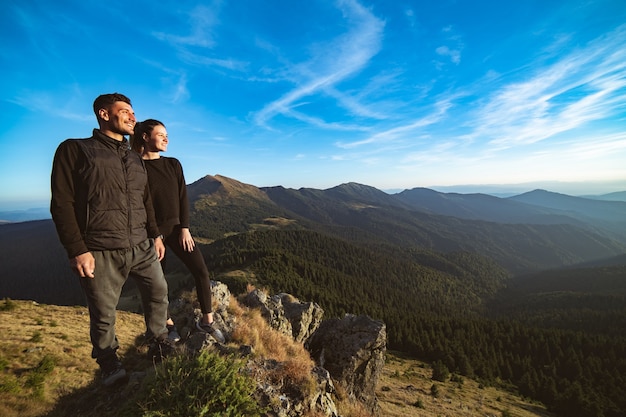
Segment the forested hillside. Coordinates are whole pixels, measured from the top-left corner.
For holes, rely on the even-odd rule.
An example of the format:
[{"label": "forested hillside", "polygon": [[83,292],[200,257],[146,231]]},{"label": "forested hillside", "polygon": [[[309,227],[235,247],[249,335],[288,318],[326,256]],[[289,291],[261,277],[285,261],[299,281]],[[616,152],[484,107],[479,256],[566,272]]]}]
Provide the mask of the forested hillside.
[{"label": "forested hillside", "polygon": [[626,259],[620,257],[616,266],[609,260],[604,266],[553,270],[516,278],[510,281],[508,286],[496,298],[490,309],[493,314],[522,321],[538,327],[567,329],[586,333],[618,337],[624,337],[626,326]]},{"label": "forested hillside", "polygon": [[[395,327],[395,322],[410,321],[424,314],[459,315],[470,316],[483,310],[483,300],[491,297],[506,284],[507,273],[493,263],[479,256],[466,253],[438,254],[430,252],[380,246],[376,248],[363,247],[315,232],[305,231],[266,231],[241,234],[224,239],[202,248],[206,261],[214,271],[236,268],[249,268],[254,270],[264,286],[271,288],[273,292],[288,292],[302,299],[313,300],[325,306],[328,314],[339,317],[351,312],[366,312],[373,317],[386,319],[387,324]],[[403,343],[399,338],[392,343]],[[399,320],[391,320],[395,316]]]},{"label": "forested hillside", "polygon": [[[623,334],[626,300],[623,294],[601,309],[590,311],[586,292],[582,290],[576,298],[580,304],[542,303],[541,298],[509,298],[507,274],[493,263],[475,255],[458,253],[448,255],[388,248],[362,248],[348,242],[311,232],[297,231],[268,231],[243,234],[223,239],[203,248],[205,258],[216,273],[242,268],[252,271],[256,277],[256,285],[293,294],[304,299],[316,300],[330,316],[340,316],[345,313],[365,314],[384,320],[388,327],[389,347],[438,364],[447,370],[478,378],[488,384],[513,384],[522,394],[542,401],[562,416],[621,416],[626,406],[626,338]],[[624,282],[624,272],[615,269],[602,278],[609,282]],[[569,325],[581,320],[596,326],[595,332]],[[516,306],[507,311],[496,307],[509,304],[509,299]],[[245,283],[234,280],[228,284],[236,287]],[[551,322],[541,321],[547,317],[555,319]],[[552,308],[546,312],[542,307]]]}]

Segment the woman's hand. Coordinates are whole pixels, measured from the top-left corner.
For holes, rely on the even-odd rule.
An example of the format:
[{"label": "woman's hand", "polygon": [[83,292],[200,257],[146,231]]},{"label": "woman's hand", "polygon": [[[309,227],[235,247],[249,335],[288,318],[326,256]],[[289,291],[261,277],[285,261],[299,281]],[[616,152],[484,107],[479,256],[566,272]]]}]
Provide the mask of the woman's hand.
[{"label": "woman's hand", "polygon": [[184,251],[191,252],[193,251],[195,247],[195,243],[188,228],[181,228],[180,237],[180,243]]}]

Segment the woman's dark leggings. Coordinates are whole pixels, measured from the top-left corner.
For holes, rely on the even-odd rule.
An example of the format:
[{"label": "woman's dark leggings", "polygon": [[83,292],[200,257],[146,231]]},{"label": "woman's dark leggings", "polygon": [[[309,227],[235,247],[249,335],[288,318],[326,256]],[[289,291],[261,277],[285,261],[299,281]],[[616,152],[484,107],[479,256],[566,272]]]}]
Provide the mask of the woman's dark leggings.
[{"label": "woman's dark leggings", "polygon": [[194,277],[196,290],[202,313],[205,314],[212,312],[212,295],[210,277],[209,273],[201,252],[196,245],[193,251],[189,252],[185,251],[182,247],[179,240],[180,232],[180,227],[176,226],[170,233],[166,235],[164,243],[166,244],[166,255],[160,263],[165,271],[166,260],[168,249],[172,251],[184,264]]}]

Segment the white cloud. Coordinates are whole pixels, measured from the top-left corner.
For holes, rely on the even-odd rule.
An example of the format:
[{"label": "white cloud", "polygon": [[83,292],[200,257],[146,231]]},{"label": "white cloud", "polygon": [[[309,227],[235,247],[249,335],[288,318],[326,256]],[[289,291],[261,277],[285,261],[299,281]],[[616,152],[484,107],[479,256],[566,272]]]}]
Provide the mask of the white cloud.
[{"label": "white cloud", "polygon": [[183,35],[178,35],[157,31],[153,32],[153,36],[160,40],[168,42],[177,47],[184,46],[194,46],[206,48],[213,48],[216,43],[213,37],[213,28],[219,24],[219,20],[216,15],[220,1],[214,1],[210,7],[201,5],[196,7],[189,11],[189,19],[190,33]]},{"label": "white cloud", "polygon": [[586,47],[572,52],[557,62],[536,70],[527,80],[511,83],[498,89],[474,115],[472,137],[479,139],[487,139],[495,148],[504,149],[511,147],[536,143],[582,126],[591,122],[611,117],[626,105],[624,90],[626,86],[626,50],[622,47],[626,42],[626,25],[603,38],[597,39]]},{"label": "white cloud", "polygon": [[441,56],[449,57],[451,61],[455,64],[460,64],[461,58],[461,52],[460,50],[452,49],[447,46],[441,46],[437,48],[436,49],[436,53]]},{"label": "white cloud", "polygon": [[382,143],[383,142],[390,142],[402,139],[403,140],[417,134],[421,128],[435,124],[441,121],[445,116],[447,112],[452,106],[453,97],[449,97],[436,102],[431,113],[423,117],[409,121],[399,126],[384,130],[378,132],[365,139],[351,142],[339,142],[335,144],[340,148],[349,149],[365,145]]},{"label": "white cloud", "polygon": [[[27,90],[22,92],[17,96],[7,100],[7,101],[27,109],[34,113],[43,113],[49,116],[55,117],[59,117],[63,119],[83,122],[94,121],[95,117],[91,111],[85,111],[83,107],[77,111],[72,107],[76,104],[74,100],[65,101],[62,107],[59,103],[58,95],[42,91],[31,91]],[[83,97],[78,86],[74,85],[67,87],[66,91],[68,92],[67,96],[76,98]]]},{"label": "white cloud", "polygon": [[[278,114],[295,117],[298,113],[293,112],[293,107],[297,106],[300,99],[318,94],[334,97],[339,105],[346,107],[362,114],[368,113],[354,99],[344,95],[337,87],[339,83],[367,66],[373,56],[377,54],[381,46],[381,39],[384,22],[375,17],[370,11],[354,0],[341,0],[337,3],[347,21],[353,24],[352,28],[346,33],[336,38],[322,48],[317,48],[319,52],[308,61],[288,68],[291,80],[297,83],[296,87],[278,99],[265,105],[262,109],[253,115],[256,124],[267,127],[267,123]],[[310,116],[305,117],[299,114],[300,120],[312,120],[319,126],[327,125],[335,128],[339,125],[321,123],[318,118]]]}]

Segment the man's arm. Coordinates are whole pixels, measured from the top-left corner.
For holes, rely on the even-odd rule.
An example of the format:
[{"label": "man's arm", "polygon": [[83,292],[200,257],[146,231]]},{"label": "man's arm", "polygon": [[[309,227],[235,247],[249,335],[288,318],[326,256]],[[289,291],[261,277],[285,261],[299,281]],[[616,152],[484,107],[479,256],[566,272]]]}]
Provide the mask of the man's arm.
[{"label": "man's arm", "polygon": [[50,210],[59,238],[67,253],[69,258],[75,257],[88,251],[84,241],[77,221],[75,208],[76,200],[76,188],[74,172],[77,164],[78,154],[78,146],[75,140],[67,140],[60,144],[55,153],[52,169],[51,178],[51,199]]},{"label": "man's arm", "polygon": [[70,259],[70,266],[75,273],[82,277],[94,278],[95,260],[92,254],[88,250],[83,239],[76,217],[75,205],[76,201],[76,187],[74,174],[78,156],[78,150],[76,142],[72,140],[67,140],[60,144],[54,156],[51,178],[51,189],[52,195],[50,210],[60,240]]}]

